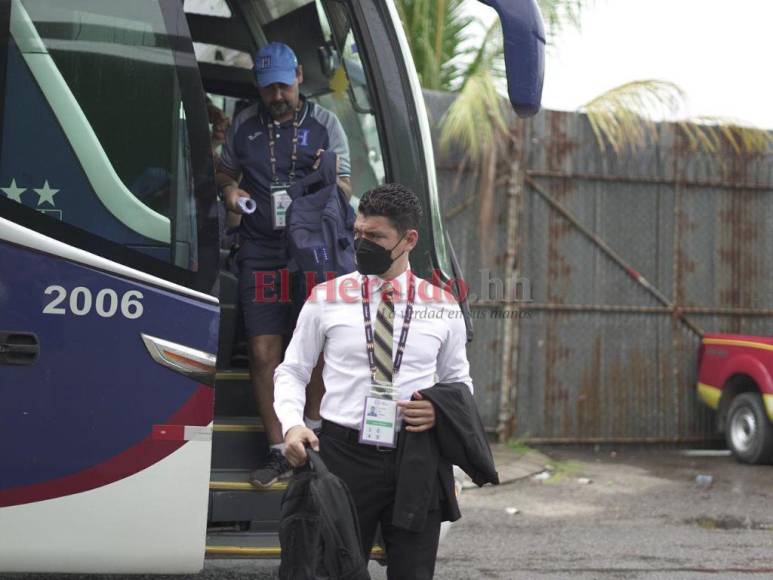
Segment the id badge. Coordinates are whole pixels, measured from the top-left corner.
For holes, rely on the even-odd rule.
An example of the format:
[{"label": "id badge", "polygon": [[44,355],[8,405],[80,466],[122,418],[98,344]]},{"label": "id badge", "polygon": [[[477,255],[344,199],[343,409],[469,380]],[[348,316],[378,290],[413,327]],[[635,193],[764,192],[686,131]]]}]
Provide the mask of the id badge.
[{"label": "id badge", "polygon": [[359,443],[384,447],[395,447],[397,416],[397,404],[395,400],[374,396],[368,396],[365,400],[363,419],[359,436]]},{"label": "id badge", "polygon": [[284,229],[286,225],[286,216],[287,210],[292,200],[287,191],[287,185],[271,185],[272,224],[274,229]]}]

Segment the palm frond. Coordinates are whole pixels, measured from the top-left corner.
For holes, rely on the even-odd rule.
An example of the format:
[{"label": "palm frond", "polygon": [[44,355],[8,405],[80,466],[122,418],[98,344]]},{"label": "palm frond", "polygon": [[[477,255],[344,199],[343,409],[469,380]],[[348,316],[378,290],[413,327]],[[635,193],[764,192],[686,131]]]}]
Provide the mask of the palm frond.
[{"label": "palm frond", "polygon": [[505,78],[504,63],[504,40],[500,23],[497,19],[485,30],[484,36],[478,49],[474,51],[474,55],[472,59],[466,67],[462,75],[465,83],[471,77],[475,76],[482,70],[486,70],[495,78]]},{"label": "palm frond", "polygon": [[695,116],[679,123],[680,127],[687,135],[691,145],[694,149],[702,149],[713,154],[719,151],[723,141],[729,144],[736,154],[745,153],[768,153],[773,145],[773,132],[763,129],[746,125],[741,121],[727,117],[715,116]]},{"label": "palm frond", "polygon": [[678,117],[684,108],[685,96],[683,90],[674,83],[658,80],[642,80],[630,82],[614,88],[596,97],[581,107],[581,111],[586,113],[600,148],[604,149],[607,143],[617,153],[627,146],[634,149],[644,146],[656,133],[655,120]]},{"label": "palm frond", "polygon": [[559,33],[567,28],[574,28],[579,29],[581,24],[581,17],[583,12],[592,2],[592,0],[538,0],[538,4],[542,13],[548,38],[552,40]]},{"label": "palm frond", "polygon": [[463,70],[459,63],[466,52],[465,41],[469,34],[469,27],[477,20],[461,11],[465,0],[397,0],[396,4],[408,39],[422,86],[427,89],[446,90],[456,89],[460,85]]},{"label": "palm frond", "polygon": [[441,127],[440,145],[441,149],[448,150],[452,144],[458,146],[466,156],[478,163],[484,158],[487,148],[495,146],[509,132],[502,98],[498,93],[492,78],[488,70],[481,68],[474,75],[470,76],[454,101],[441,120]]},{"label": "palm frond", "polygon": [[684,91],[673,83],[655,80],[633,81],[612,89],[586,103],[580,110],[586,113],[599,146],[603,150],[608,144],[617,154],[627,147],[634,151],[645,146],[656,137],[656,121],[667,119],[680,119],[675,122],[687,138],[691,149],[715,153],[719,150],[723,142],[727,143],[735,153],[758,153],[768,151],[773,143],[773,133],[757,128],[746,126],[739,121],[724,117],[710,116],[685,117],[686,101]]}]

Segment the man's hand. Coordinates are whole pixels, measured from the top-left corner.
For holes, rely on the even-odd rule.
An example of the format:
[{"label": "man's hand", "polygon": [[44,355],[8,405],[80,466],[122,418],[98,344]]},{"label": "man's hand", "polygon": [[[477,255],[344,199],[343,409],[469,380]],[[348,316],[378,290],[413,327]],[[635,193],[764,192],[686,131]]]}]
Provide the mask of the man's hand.
[{"label": "man's hand", "polygon": [[240,215],[244,213],[237,203],[238,198],[242,197],[247,198],[251,197],[249,193],[235,186],[231,186],[229,189],[225,190],[223,195],[226,207],[229,211]]},{"label": "man's hand", "polygon": [[298,467],[304,465],[307,460],[307,455],[305,447],[306,442],[310,445],[313,450],[319,452],[319,440],[312,430],[302,425],[298,425],[289,429],[285,436],[285,447],[284,454],[290,464],[294,467]]},{"label": "man's hand", "polygon": [[211,101],[208,101],[207,106],[209,121],[212,125],[211,136],[212,148],[214,149],[220,145],[225,141],[225,134],[231,123],[230,120],[219,107],[215,106]]},{"label": "man's hand", "polygon": [[[316,171],[319,167],[321,163],[321,157],[324,152],[325,154],[325,149],[318,149],[315,153],[315,159],[311,168]],[[340,160],[337,154],[333,153],[336,157],[336,173],[338,173],[340,166]]]},{"label": "man's hand", "polygon": [[405,431],[414,432],[422,432],[430,429],[435,426],[436,418],[434,407],[431,401],[425,400],[417,390],[412,396],[419,400],[401,401],[397,402],[398,407],[402,412],[403,417],[407,425]]},{"label": "man's hand", "polygon": [[[337,176],[337,185],[343,192],[348,200],[351,200],[352,193],[351,180],[349,176]],[[325,150],[319,148],[315,153],[315,160],[311,168],[316,171],[319,167],[321,162],[321,157]],[[336,173],[338,174],[340,170],[340,157],[336,153]]]}]

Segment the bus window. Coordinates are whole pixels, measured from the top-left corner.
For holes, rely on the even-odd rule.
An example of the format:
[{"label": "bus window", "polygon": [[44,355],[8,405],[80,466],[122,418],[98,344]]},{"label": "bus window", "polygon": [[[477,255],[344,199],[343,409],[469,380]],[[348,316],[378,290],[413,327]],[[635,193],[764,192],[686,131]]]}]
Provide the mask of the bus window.
[{"label": "bus window", "polygon": [[[348,137],[351,158],[353,194],[357,196],[378,185],[384,183],[385,171],[375,114],[371,104],[364,67],[349,21],[348,12],[340,4],[328,3],[324,7],[321,1],[317,0],[316,4],[327,47],[334,47],[328,64],[330,79],[329,84],[330,92],[318,95],[315,99],[323,106],[336,113],[343,125]],[[339,34],[335,36],[325,13],[325,7],[330,11],[334,20],[340,24]]]},{"label": "bus window", "polygon": [[0,170],[0,185],[8,198],[79,229],[185,270],[198,269],[196,207],[192,194],[194,188],[188,124],[175,62],[175,35],[169,32],[158,0],[134,0],[130,2],[97,2],[90,0],[18,0],[13,3],[8,72],[9,78],[3,141],[18,146],[5,149]]}]

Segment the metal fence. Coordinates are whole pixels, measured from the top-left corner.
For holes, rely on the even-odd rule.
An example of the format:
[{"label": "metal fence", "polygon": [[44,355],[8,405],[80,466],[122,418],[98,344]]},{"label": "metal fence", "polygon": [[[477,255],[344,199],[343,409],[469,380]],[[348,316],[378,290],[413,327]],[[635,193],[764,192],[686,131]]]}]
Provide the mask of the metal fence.
[{"label": "metal fence", "polygon": [[[697,349],[703,331],[771,335],[773,324],[773,155],[737,154],[727,142],[714,154],[694,151],[682,129],[672,124],[659,124],[655,141],[643,151],[616,154],[600,149],[585,115],[547,110],[530,120],[512,120],[512,130],[517,137],[511,159],[499,164],[495,203],[496,226],[483,234],[489,245],[481,244],[476,168],[460,168],[459,152],[443,153],[435,142],[441,202],[447,226],[472,294],[476,339],[468,348],[477,398],[486,426],[504,439],[511,436],[534,441],[607,442],[628,441],[701,441],[716,437],[713,414],[697,401],[695,390]],[[516,276],[531,301],[480,300],[492,278],[511,279]],[[431,92],[424,93],[435,128],[453,99],[451,95]],[[490,265],[490,272],[480,273],[482,265]]]}]

